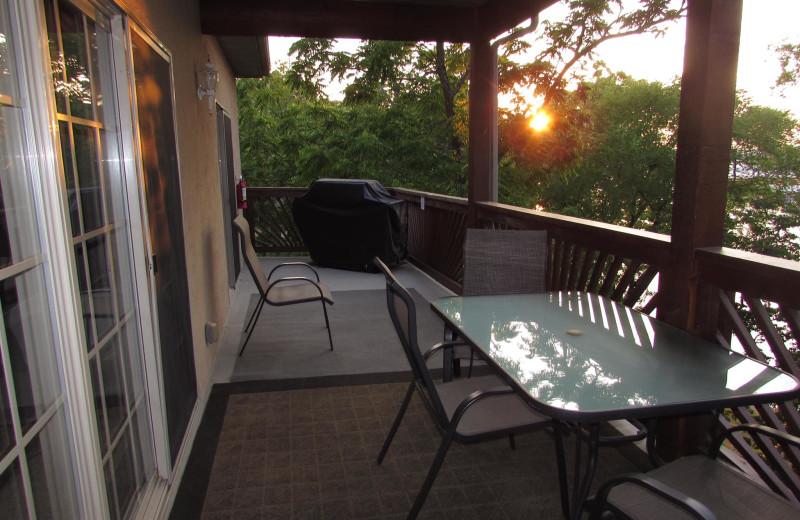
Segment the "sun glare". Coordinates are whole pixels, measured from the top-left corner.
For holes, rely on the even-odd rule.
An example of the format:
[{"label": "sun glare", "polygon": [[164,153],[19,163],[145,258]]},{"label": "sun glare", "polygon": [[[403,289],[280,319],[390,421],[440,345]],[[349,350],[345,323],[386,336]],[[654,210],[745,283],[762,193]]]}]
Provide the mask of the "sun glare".
[{"label": "sun glare", "polygon": [[541,131],[547,128],[550,121],[550,116],[542,111],[538,111],[533,118],[530,124],[531,128],[537,131]]}]

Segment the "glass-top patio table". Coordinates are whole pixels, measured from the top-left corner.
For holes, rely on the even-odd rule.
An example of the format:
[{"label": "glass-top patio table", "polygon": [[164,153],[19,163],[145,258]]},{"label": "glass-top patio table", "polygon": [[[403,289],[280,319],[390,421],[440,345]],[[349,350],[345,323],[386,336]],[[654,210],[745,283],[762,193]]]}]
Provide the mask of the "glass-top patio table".
[{"label": "glass-top patio table", "polygon": [[599,295],[577,292],[553,292],[534,294],[436,298],[431,304],[432,309],[445,320],[446,327],[475,347],[485,360],[536,410],[561,421],[586,425],[589,432],[589,455],[583,479],[579,487],[577,472],[571,514],[579,519],[593,477],[599,443],[599,421],[645,418],[705,411],[730,407],[788,400],[800,393],[800,383],[791,375],[676,328]]}]

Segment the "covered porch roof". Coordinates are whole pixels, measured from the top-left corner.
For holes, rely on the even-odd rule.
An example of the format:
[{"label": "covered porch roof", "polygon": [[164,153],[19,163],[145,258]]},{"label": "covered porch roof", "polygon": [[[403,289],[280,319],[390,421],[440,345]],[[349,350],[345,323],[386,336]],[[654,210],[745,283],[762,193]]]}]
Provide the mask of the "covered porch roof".
[{"label": "covered porch roof", "polygon": [[243,36],[293,36],[327,38],[353,38],[410,41],[433,41],[466,42],[490,40],[520,24],[556,2],[555,0],[199,0],[202,33],[220,36],[234,35]]}]

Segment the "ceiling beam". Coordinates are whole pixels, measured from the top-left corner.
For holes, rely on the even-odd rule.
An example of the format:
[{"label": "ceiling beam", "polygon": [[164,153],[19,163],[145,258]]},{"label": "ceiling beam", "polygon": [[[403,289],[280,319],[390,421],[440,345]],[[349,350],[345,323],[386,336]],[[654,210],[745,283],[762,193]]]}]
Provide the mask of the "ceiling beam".
[{"label": "ceiling beam", "polygon": [[467,42],[475,39],[479,33],[479,16],[476,8],[447,5],[414,4],[342,0],[319,1],[315,0],[200,0],[201,26],[203,34],[216,35],[261,36],[296,36],[300,37],[376,39],[406,41],[432,41]]}]

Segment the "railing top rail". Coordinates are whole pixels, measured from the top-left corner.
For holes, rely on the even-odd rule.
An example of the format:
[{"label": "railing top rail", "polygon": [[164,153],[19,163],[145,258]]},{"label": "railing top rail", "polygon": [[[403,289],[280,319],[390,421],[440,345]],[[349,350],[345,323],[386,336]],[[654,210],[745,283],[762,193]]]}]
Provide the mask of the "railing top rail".
[{"label": "railing top rail", "polygon": [[248,186],[247,189],[250,194],[257,194],[262,196],[279,195],[301,196],[309,189],[306,187],[252,187]]},{"label": "railing top rail", "polygon": [[612,233],[616,235],[623,235],[634,239],[651,241],[665,245],[669,245],[671,239],[669,235],[662,234],[595,221],[536,210],[522,208],[501,203],[491,202],[477,202],[476,206],[499,213],[507,214],[524,215],[527,220],[546,223],[552,225],[557,223],[559,227],[584,230],[590,229],[596,232]]},{"label": "railing top rail", "polygon": [[658,266],[668,260],[671,236],[573,217],[526,209],[504,204],[491,202],[477,202],[479,220],[499,221],[510,226],[531,229],[546,229],[550,238],[568,242],[627,258],[632,258]]},{"label": "railing top rail", "polygon": [[696,249],[696,254],[699,264],[701,277],[726,290],[741,292],[754,297],[783,304],[795,309],[800,309],[800,262],[773,257],[729,248],[718,247]]},{"label": "railing top rail", "polygon": [[467,198],[439,194],[427,192],[406,188],[393,187],[388,189],[393,192],[398,197],[408,201],[420,199],[424,197],[428,202],[440,202],[450,205],[463,207],[465,211],[468,203]]}]

